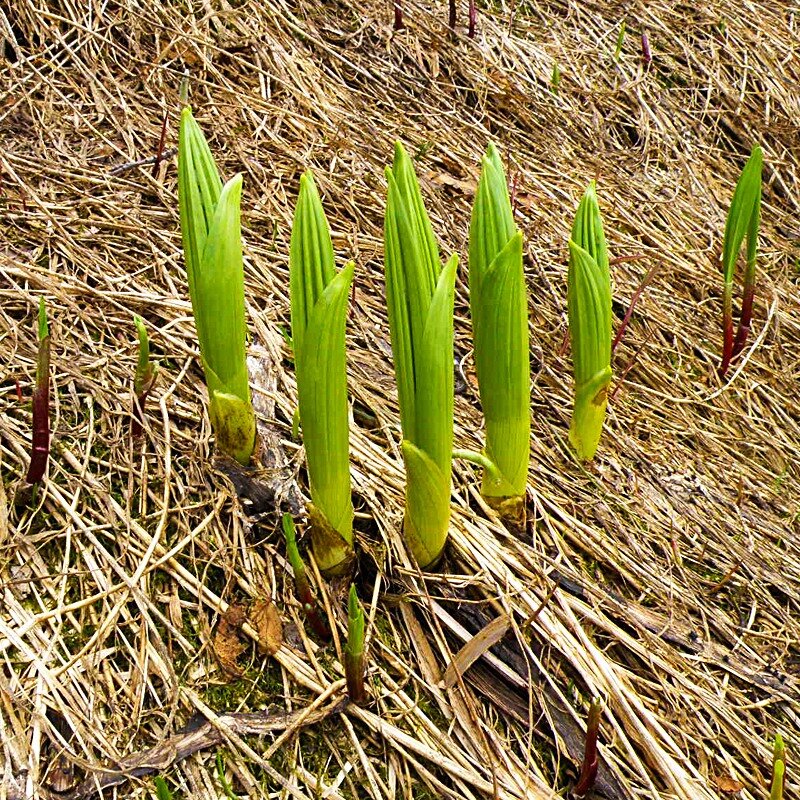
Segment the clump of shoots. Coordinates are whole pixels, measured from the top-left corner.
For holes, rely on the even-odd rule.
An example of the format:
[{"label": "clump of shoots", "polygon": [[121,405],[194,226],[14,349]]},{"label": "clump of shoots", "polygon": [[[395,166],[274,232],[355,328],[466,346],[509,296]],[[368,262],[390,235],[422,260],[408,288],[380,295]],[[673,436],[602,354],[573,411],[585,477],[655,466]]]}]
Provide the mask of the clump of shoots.
[{"label": "clump of shoots", "polygon": [[777,734],[775,738],[773,753],[772,778],[770,792],[770,800],[783,800],[785,784],[785,748],[783,740],[780,734]]},{"label": "clump of shoots", "polygon": [[328,576],[342,574],[353,560],[353,512],[349,466],[349,442],[345,334],[348,295],[353,276],[354,265],[351,261],[337,275],[334,264],[334,255],[329,228],[312,175],[309,171],[301,178],[299,198],[295,212],[290,251],[290,284],[292,335],[296,370],[300,425],[302,426],[312,503],[309,508],[314,556],[321,571]]},{"label": "clump of shoots", "polygon": [[50,338],[46,308],[44,299],[40,298],[38,313],[38,343],[36,377],[32,405],[32,440],[31,457],[26,479],[29,484],[38,484],[42,479],[46,470],[50,447]]},{"label": "clump of shoots", "polygon": [[483,159],[482,173],[472,212],[469,243],[469,282],[476,369],[482,407],[486,422],[486,442],[484,454],[494,468],[485,469],[481,491],[488,502],[509,516],[524,519],[524,497],[526,493],[530,450],[530,376],[527,296],[522,261],[522,235],[515,225],[505,175],[497,148],[490,143]]},{"label": "clump of shoots", "polygon": [[598,769],[598,755],[597,744],[602,708],[600,697],[594,697],[591,703],[588,715],[584,755],[581,770],[578,781],[573,789],[572,794],[577,797],[582,797],[589,793],[594,786]]},{"label": "clump of shoots", "polygon": [[453,435],[453,317],[454,283],[458,260],[455,254],[442,269],[437,244],[426,212],[413,166],[402,145],[397,143],[392,167],[385,170],[389,185],[385,221],[385,263],[387,302],[403,438],[402,447],[406,468],[406,501],[403,527],[406,542],[421,568],[431,567],[440,557],[446,542],[450,516],[451,466]]},{"label": "clump of shoots", "polygon": [[581,460],[591,460],[595,455],[601,434],[606,412],[608,389],[612,376],[611,361],[611,293],[607,247],[593,181],[587,189],[579,205],[571,235],[568,280],[568,312],[575,384],[575,394],[573,412],[569,435],[570,441]]},{"label": "clump of shoots", "polygon": [[240,212],[242,175],[236,175],[223,185],[206,140],[188,106],[182,110],[178,154],[178,186],[182,236],[190,294],[209,397],[209,414],[219,449],[244,465],[248,465],[255,446],[255,416],[250,395],[245,349],[246,331]]},{"label": "clump of shoots", "polygon": [[357,705],[361,705],[365,702],[366,696],[364,681],[364,636],[365,624],[363,610],[357,596],[355,585],[351,585],[348,600],[348,635],[344,653],[345,659],[345,672],[348,695],[351,702]]},{"label": "clump of shoots", "polygon": [[[738,180],[727,217],[724,235],[722,262],[724,284],[723,291],[723,352],[718,372],[721,379],[725,375],[731,362],[744,348],[750,329],[755,286],[755,272],[760,222],[763,154],[760,146],[755,146]],[[733,328],[733,285],[735,270],[742,244],[746,241],[746,258],[741,315],[735,338]]]},{"label": "clump of shoots", "polygon": [[138,358],[134,381],[134,399],[131,431],[134,438],[141,436],[146,399],[154,383],[158,367],[150,361],[149,339],[145,325],[140,317],[134,315],[134,324],[137,330],[139,348],[138,349]]},{"label": "clump of shoots", "polygon": [[292,568],[295,582],[295,594],[313,631],[324,641],[329,641],[331,637],[331,631],[326,621],[321,615],[315,598],[310,587],[305,568],[296,543],[296,530],[294,521],[289,514],[285,513],[282,518],[282,525],[287,547],[287,557]]}]

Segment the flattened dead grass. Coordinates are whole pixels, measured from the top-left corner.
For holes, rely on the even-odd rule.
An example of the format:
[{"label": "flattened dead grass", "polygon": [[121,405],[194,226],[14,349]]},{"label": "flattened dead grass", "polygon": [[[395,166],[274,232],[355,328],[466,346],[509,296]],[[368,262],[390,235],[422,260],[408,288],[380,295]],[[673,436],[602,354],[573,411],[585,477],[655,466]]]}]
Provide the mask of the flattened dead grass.
[{"label": "flattened dead grass", "polygon": [[[223,790],[216,755],[234,791],[253,797],[549,798],[575,781],[589,698],[604,698],[598,795],[612,798],[765,797],[773,734],[787,736],[791,796],[800,692],[800,565],[797,449],[800,444],[798,262],[798,29],[790,6],[761,0],[732,13],[727,3],[498,2],[480,9],[478,39],[447,33],[447,4],[403,3],[407,28],[393,33],[388,1],[87,4],[10,0],[0,12],[6,59],[0,63],[0,569],[0,731],[3,797],[89,798],[104,786],[121,797],[149,797],[153,772],[163,774],[178,797],[217,798]],[[508,532],[481,501],[474,467],[456,464],[452,545],[441,573],[420,576],[411,566],[399,536],[404,480],[382,282],[383,167],[398,136],[415,155],[432,220],[445,249],[463,252],[481,152],[491,137],[509,160],[531,296],[533,438],[528,529]],[[306,630],[287,569],[275,508],[301,508],[302,450],[289,436],[296,391],[286,332],[290,219],[300,174],[315,168],[339,255],[358,262],[349,326],[353,467],[363,551],[357,582],[368,612],[370,706],[360,709],[343,705],[344,586],[316,584],[335,639],[324,647]],[[243,171],[252,376],[262,435],[261,469],[253,476],[215,463],[180,250],[174,157],[179,78],[191,69],[193,105],[226,174]],[[615,357],[618,386],[597,461],[585,469],[574,462],[566,441],[571,397],[566,332],[566,243],[576,199],[595,176],[610,244],[618,319],[652,263],[660,263]],[[749,345],[724,384],[717,383],[721,311],[718,254],[726,209],[740,167],[756,139],[766,151],[763,227],[754,328]],[[54,440],[48,478],[35,497],[25,488],[38,297],[47,298],[53,344]],[[457,447],[480,446],[463,269],[457,288]],[[134,312],[146,321],[160,369],[142,442],[129,438],[135,352]],[[486,624],[505,614],[510,632],[459,679],[441,680],[456,651]],[[259,649],[251,611],[273,599],[283,618],[283,645],[272,658]],[[648,32],[654,62],[645,70],[638,40]],[[167,158],[153,165],[165,113]],[[612,57],[622,19],[629,29],[618,63]],[[563,75],[556,92],[549,84],[555,62]],[[219,629],[233,633],[224,652]]]}]

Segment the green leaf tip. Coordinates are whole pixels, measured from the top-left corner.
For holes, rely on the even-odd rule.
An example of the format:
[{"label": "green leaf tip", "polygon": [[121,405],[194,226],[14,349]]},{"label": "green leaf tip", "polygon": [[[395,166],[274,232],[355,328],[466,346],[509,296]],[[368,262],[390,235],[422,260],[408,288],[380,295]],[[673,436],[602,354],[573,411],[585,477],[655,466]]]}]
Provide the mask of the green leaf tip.
[{"label": "green leaf tip", "polygon": [[292,328],[298,395],[298,410],[305,448],[311,498],[312,539],[315,558],[322,572],[329,577],[347,570],[353,556],[353,512],[349,463],[349,417],[346,370],[346,322],[348,302],[355,266],[351,260],[336,274],[330,230],[312,174],[308,170],[301,178],[290,243],[290,291]]},{"label": "green leaf tip", "polygon": [[612,377],[611,364],[611,292],[607,248],[594,183],[591,181],[579,205],[572,231],[568,277],[568,313],[575,385],[574,404],[569,439],[581,460],[590,460],[595,455],[601,434],[606,412],[608,388]]},{"label": "green leaf tip", "polygon": [[38,310],[38,338],[40,342],[49,336],[49,331],[48,320],[45,301],[43,297],[40,296]]},{"label": "green leaf tip", "polygon": [[515,226],[505,173],[497,148],[490,142],[482,161],[483,167],[473,208],[470,226],[469,253],[470,308],[472,317],[476,367],[481,403],[486,421],[486,455],[497,468],[503,479],[485,470],[482,491],[485,497],[520,497],[526,493],[530,446],[530,372],[527,293],[523,269],[522,234]]}]

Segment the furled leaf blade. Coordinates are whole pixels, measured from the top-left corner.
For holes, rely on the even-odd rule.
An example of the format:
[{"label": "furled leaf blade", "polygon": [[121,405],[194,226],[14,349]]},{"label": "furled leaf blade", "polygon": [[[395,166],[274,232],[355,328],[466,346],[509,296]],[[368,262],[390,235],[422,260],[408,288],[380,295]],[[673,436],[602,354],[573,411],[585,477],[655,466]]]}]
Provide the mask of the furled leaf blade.
[{"label": "furled leaf blade", "polygon": [[405,539],[421,568],[432,567],[440,557],[446,542],[450,516],[450,471],[445,475],[427,454],[412,443],[404,440],[402,446],[407,475],[406,494],[406,512],[404,522]]}]

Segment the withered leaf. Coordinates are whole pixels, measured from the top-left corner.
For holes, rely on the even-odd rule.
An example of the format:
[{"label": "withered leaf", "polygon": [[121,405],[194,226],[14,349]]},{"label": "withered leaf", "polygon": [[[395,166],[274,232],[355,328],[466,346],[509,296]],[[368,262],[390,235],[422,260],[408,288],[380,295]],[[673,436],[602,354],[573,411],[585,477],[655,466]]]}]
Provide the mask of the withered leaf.
[{"label": "withered leaf", "polygon": [[237,659],[246,648],[240,639],[238,632],[245,619],[244,609],[238,605],[231,605],[222,617],[216,630],[212,644],[215,656],[223,672],[228,678],[233,679],[241,677],[243,671],[237,663]]},{"label": "withered leaf", "polygon": [[281,617],[274,603],[270,600],[257,600],[254,605],[250,615],[251,622],[258,632],[258,645],[260,652],[269,655],[273,655],[280,649],[283,639],[283,629]]},{"label": "withered leaf", "polygon": [[739,792],[744,788],[744,784],[726,775],[719,775],[715,777],[715,783],[720,791],[726,794],[734,794]]}]

